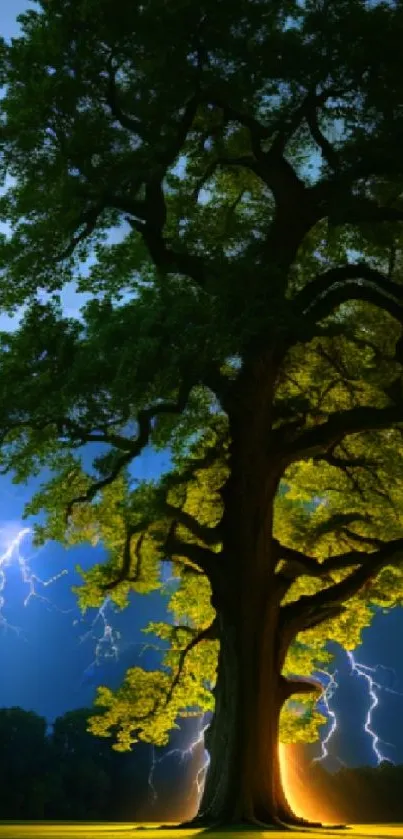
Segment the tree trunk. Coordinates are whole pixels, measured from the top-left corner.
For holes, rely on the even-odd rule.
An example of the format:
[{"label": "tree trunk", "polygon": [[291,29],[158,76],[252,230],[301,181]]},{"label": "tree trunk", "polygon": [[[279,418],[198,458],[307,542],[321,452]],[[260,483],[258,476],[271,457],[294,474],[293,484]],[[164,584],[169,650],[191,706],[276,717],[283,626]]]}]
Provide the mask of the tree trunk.
[{"label": "tree trunk", "polygon": [[292,811],[282,788],[279,758],[279,720],[281,708],[287,696],[281,670],[283,664],[279,633],[279,613],[282,596],[281,583],[275,575],[276,558],[273,554],[273,505],[281,472],[268,443],[271,421],[272,399],[275,375],[272,356],[268,353],[260,357],[252,369],[244,371],[238,406],[231,420],[231,475],[223,494],[225,512],[223,522],[226,590],[213,599],[219,626],[220,649],[215,692],[215,714],[206,738],[206,747],[210,755],[210,764],[198,815],[192,824],[211,826],[238,824],[272,827],[302,824]]},{"label": "tree trunk", "polygon": [[[221,619],[221,643],[215,695],[215,713],[210,727],[206,733],[205,744],[210,756],[210,762],[203,795],[194,824],[217,827],[231,824],[273,827],[301,824],[288,803],[282,786],[279,758],[279,718],[282,705],[285,700],[284,681],[268,660],[267,642],[269,638],[274,648],[275,638],[266,623],[255,636],[257,646],[249,651],[249,664],[242,660],[247,648],[242,643],[240,629]],[[274,662],[275,655],[269,657]]]},{"label": "tree trunk", "polygon": [[[210,755],[210,764],[197,820],[207,824],[259,824],[276,825],[287,817],[292,820],[293,815],[282,791],[278,751],[278,728],[281,700],[279,680],[275,674],[268,680],[266,670],[264,682],[272,682],[264,699],[261,693],[263,686],[258,674],[256,689],[245,684],[245,679],[250,678],[243,670],[240,652],[239,634],[233,626],[226,626],[222,621],[221,645],[215,697],[216,705],[213,721],[206,734],[206,747]],[[253,650],[250,658],[255,658]]]}]

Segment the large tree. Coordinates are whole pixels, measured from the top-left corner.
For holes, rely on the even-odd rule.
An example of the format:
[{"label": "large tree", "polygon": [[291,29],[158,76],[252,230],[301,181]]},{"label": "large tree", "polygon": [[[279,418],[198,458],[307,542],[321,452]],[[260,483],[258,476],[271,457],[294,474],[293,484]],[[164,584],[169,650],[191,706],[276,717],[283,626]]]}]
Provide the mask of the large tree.
[{"label": "large tree", "polygon": [[[104,713],[92,724],[98,733],[116,733],[121,749],[140,739],[163,744],[178,715],[215,709],[207,735],[210,763],[198,823],[292,824],[295,820],[282,790],[277,751],[281,710],[282,739],[313,736],[323,718],[314,710],[316,683],[299,677],[324,666],[327,638],[354,648],[376,605],[387,608],[402,601],[403,341],[402,239],[403,201],[401,46],[403,10],[400,2],[257,0],[142,0],[44,0],[21,18],[22,35],[2,48],[2,167],[6,178],[0,216],[11,226],[1,245],[0,304],[4,311],[26,306],[20,330],[1,337],[0,374],[1,464],[21,482],[46,467],[52,474],[26,512],[47,511],[46,523],[37,529],[37,539],[103,541],[109,559],[86,573],[80,595],[83,606],[98,605],[107,594],[123,607],[131,591],[146,593],[162,587],[160,565],[169,560],[178,583],[171,596],[172,625],[151,626],[169,645],[161,671],[131,670],[118,693],[99,692]],[[172,469],[157,481],[134,482],[130,466],[148,445],[170,451]],[[72,278],[91,296],[79,322],[58,309],[57,294]],[[38,302],[38,288],[51,294]],[[88,467],[91,445],[98,452]]]}]

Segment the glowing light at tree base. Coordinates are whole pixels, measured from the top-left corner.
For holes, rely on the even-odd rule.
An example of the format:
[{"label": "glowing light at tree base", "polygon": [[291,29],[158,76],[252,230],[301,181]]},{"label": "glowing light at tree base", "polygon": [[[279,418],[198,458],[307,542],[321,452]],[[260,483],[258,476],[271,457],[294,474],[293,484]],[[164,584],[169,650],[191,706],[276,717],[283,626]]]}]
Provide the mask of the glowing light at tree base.
[{"label": "glowing light at tree base", "polygon": [[340,822],[340,818],[327,804],[325,800],[318,800],[317,793],[310,790],[308,768],[309,760],[305,755],[303,746],[279,744],[279,753],[281,776],[287,800],[295,814],[308,820],[321,822],[325,824],[334,824]]}]

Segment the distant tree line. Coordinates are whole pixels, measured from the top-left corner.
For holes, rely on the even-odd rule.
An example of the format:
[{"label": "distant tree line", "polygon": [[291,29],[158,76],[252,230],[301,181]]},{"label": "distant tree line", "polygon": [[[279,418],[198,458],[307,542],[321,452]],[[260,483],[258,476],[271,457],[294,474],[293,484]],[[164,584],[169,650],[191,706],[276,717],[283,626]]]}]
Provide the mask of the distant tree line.
[{"label": "distant tree line", "polygon": [[110,741],[95,737],[87,732],[87,721],[90,711],[85,709],[71,711],[56,720],[51,728],[47,721],[36,713],[14,707],[0,709],[0,819],[87,819],[132,820],[147,796],[147,781],[149,757],[149,747],[140,745],[133,753],[120,754],[112,750]]},{"label": "distant tree line", "polygon": [[[176,771],[172,772],[172,761],[160,761],[167,749],[154,749],[146,743],[138,743],[132,751],[123,753],[114,751],[110,739],[95,736],[87,731],[87,722],[94,710],[85,708],[67,712],[50,726],[44,718],[33,712],[18,707],[0,708],[0,820],[33,820],[37,819],[134,821],[139,820],[180,819],[191,815],[195,806],[193,780],[196,770],[192,762],[177,761]],[[149,779],[153,756],[156,763],[150,787]],[[197,764],[199,755],[195,754],[194,759]],[[182,729],[181,737],[188,733]]]},{"label": "distant tree line", "polygon": [[[156,749],[154,755],[156,762],[150,787],[149,780],[153,754],[150,745],[140,743],[130,752],[121,753],[113,750],[111,740],[95,736],[87,731],[87,722],[94,710],[85,708],[71,711],[56,719],[52,726],[36,713],[15,707],[0,709],[0,820],[56,819],[125,821],[170,819],[175,820],[190,817],[197,804],[192,783],[201,756],[195,752],[194,761],[160,761],[167,749]],[[339,820],[346,823],[395,822],[403,821],[403,765],[394,765],[385,761],[378,767],[344,768],[333,774],[317,764],[312,765],[307,774],[307,785],[318,800],[326,801]],[[181,738],[185,734],[186,724],[182,728]],[[170,744],[176,749],[179,741]]]}]

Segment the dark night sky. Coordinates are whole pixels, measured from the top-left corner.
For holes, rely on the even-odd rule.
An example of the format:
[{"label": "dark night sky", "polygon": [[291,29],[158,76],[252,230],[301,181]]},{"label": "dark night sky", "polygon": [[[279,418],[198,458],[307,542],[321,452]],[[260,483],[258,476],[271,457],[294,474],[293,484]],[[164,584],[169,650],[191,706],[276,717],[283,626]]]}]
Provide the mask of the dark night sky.
[{"label": "dark night sky", "polygon": [[[74,570],[76,563],[86,567],[102,556],[101,549],[81,547],[66,551],[56,544],[47,544],[31,561],[30,566],[38,576],[46,579],[66,568],[68,573],[46,589],[37,586],[38,592],[49,597],[50,604],[33,597],[25,608],[23,602],[30,588],[22,582],[17,559],[7,568],[3,614],[10,624],[21,627],[20,633],[0,628],[0,706],[20,705],[46,716],[49,721],[68,710],[89,705],[94,697],[96,684],[103,683],[115,688],[127,667],[135,663],[141,640],[140,628],[151,619],[163,620],[165,608],[162,598],[157,595],[145,597],[135,596],[129,609],[119,614],[107,613],[116,631],[120,632],[118,661],[110,660],[97,667],[93,665],[96,641],[102,633],[101,620],[91,629],[96,612],[82,618],[70,588],[80,580]],[[403,708],[403,617],[401,608],[386,615],[378,612],[370,628],[364,629],[362,646],[355,653],[358,661],[370,667],[382,666],[373,675],[385,688],[378,691],[379,703],[373,714],[374,728],[381,739],[393,745],[377,744],[383,755],[396,762],[403,762],[403,727],[401,723]],[[367,681],[353,676],[346,654],[339,651],[336,663],[340,685],[333,702],[340,724],[340,731],[328,747],[333,759],[327,763],[328,768],[338,768],[336,757],[350,765],[376,764],[371,747],[371,738],[363,729],[370,700]],[[20,515],[35,486],[34,482],[27,487],[13,487],[10,477],[0,477],[0,555],[6,547],[6,537],[23,527]],[[0,31],[7,39],[18,32],[15,16],[32,5],[24,0],[4,0],[0,4]],[[135,466],[139,476],[150,477],[161,469],[164,459],[148,453]],[[63,295],[66,308],[71,312],[77,309],[80,302],[70,287]],[[29,536],[22,542],[22,555],[30,557],[34,554]],[[149,652],[140,660],[147,668],[156,665],[155,654]],[[0,316],[0,329],[7,326],[8,320]],[[88,632],[87,640],[80,640]]]}]

